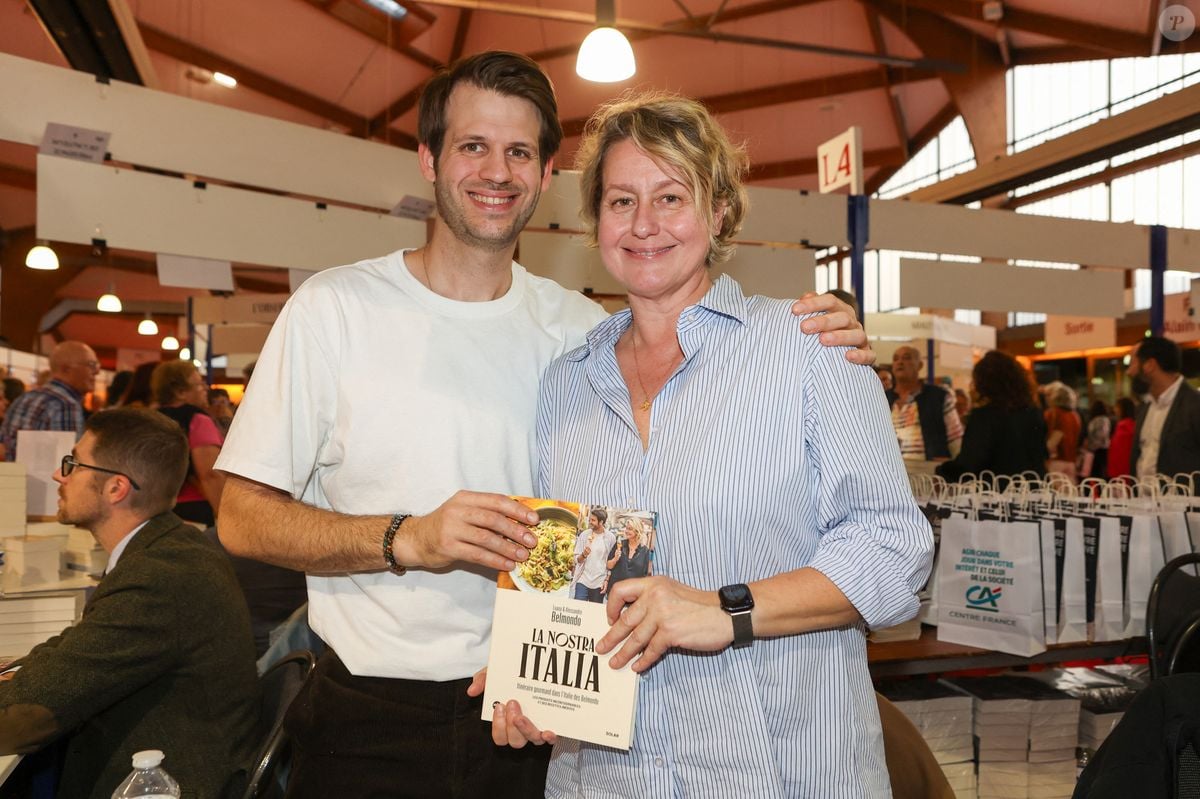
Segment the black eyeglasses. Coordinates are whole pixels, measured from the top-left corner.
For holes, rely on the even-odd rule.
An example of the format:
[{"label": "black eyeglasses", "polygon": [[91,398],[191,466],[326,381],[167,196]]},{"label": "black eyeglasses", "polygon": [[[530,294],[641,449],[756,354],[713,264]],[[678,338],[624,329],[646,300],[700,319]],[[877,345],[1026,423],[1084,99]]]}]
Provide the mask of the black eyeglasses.
[{"label": "black eyeglasses", "polygon": [[63,457],[60,466],[61,473],[64,477],[68,476],[77,468],[83,468],[125,477],[130,483],[135,490],[140,490],[140,486],[128,475],[122,472],[84,463],[77,461],[71,454]]}]

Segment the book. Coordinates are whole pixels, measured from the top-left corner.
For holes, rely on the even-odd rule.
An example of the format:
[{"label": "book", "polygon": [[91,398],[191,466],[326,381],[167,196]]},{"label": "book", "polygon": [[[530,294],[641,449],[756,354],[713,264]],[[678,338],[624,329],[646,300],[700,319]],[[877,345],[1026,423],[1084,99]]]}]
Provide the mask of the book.
[{"label": "book", "polygon": [[611,588],[622,580],[653,574],[653,549],[658,517],[652,512],[550,500],[513,497],[538,513],[539,522],[531,527],[539,540],[528,560],[499,575],[482,715],[485,722],[493,718],[493,703],[516,699],[533,725],[557,735],[624,750],[632,744],[638,677],[628,664],[616,671],[595,650],[597,641],[609,631],[605,601]]}]

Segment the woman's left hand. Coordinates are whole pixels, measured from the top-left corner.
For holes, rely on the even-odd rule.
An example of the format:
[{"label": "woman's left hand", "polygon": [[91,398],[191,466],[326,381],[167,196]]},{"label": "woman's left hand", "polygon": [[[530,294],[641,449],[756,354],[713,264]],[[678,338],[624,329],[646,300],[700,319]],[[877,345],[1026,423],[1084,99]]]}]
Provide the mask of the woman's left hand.
[{"label": "woman's left hand", "polygon": [[598,654],[606,654],[625,641],[610,661],[612,668],[620,668],[640,654],[631,670],[640,673],[646,671],[673,646],[703,652],[719,651],[733,642],[733,632],[730,617],[721,609],[717,592],[701,591],[669,578],[660,576],[622,580],[612,587],[607,603],[608,617],[612,626],[607,634],[596,643]]}]

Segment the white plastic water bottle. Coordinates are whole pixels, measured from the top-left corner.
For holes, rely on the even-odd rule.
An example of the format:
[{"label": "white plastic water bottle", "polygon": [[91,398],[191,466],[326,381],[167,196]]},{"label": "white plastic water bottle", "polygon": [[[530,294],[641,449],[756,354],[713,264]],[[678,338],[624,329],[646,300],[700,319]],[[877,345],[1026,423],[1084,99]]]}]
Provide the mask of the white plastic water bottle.
[{"label": "white plastic water bottle", "polygon": [[112,795],[112,799],[130,799],[134,797],[141,799],[178,799],[181,795],[179,784],[160,766],[165,756],[161,750],[147,750],[135,753],[132,758],[133,770]]}]

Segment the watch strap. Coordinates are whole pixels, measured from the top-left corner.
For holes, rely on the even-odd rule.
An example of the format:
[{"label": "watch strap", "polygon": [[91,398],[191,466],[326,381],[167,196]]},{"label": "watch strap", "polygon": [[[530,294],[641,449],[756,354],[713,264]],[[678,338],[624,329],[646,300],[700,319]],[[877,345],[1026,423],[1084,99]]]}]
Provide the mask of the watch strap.
[{"label": "watch strap", "polygon": [[733,648],[740,648],[748,646],[753,642],[754,636],[750,610],[730,613],[733,626],[734,638],[732,644]]}]

